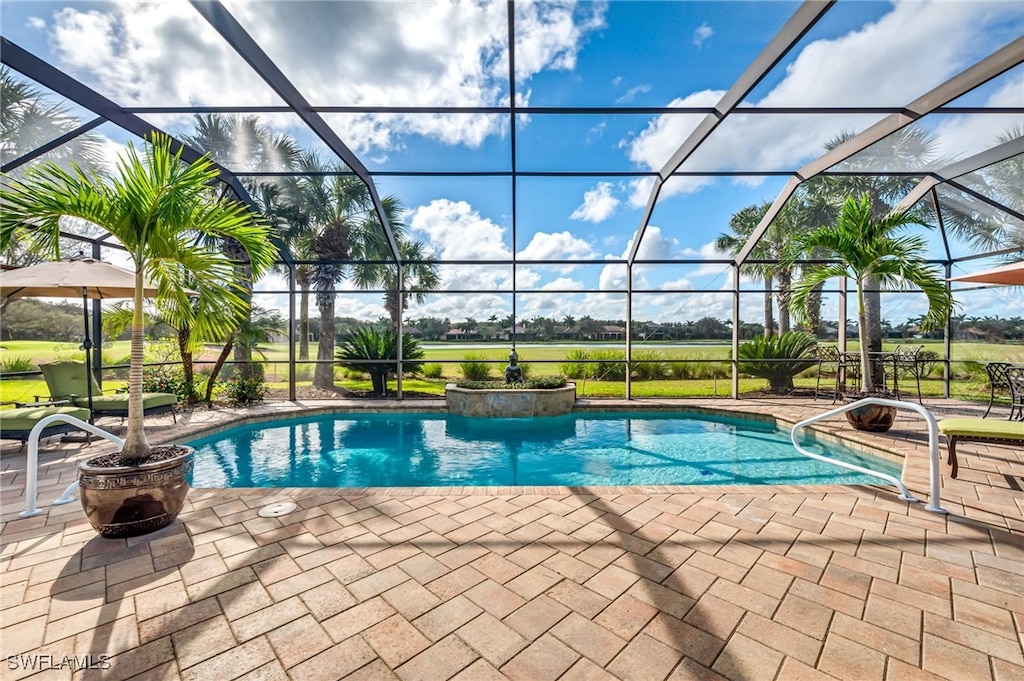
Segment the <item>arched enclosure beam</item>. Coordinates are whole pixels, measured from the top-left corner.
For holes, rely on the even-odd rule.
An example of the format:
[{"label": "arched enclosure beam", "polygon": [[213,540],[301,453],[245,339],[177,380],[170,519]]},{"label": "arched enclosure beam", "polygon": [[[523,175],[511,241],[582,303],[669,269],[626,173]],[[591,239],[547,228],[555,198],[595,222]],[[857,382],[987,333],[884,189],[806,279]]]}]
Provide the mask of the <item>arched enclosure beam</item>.
[{"label": "arched enclosure beam", "polygon": [[401,265],[401,258],[395,238],[376,188],[367,168],[314,109],[306,99],[227,9],[217,0],[189,0],[195,9],[282,99],[299,117],[367,186],[378,218],[383,229],[396,264]]},{"label": "arched enclosure beam", "polygon": [[[1008,141],[972,156],[950,164],[932,172],[916,186],[895,206],[895,210],[905,210],[913,207],[931,191],[933,187],[966,174],[974,172],[986,167],[1003,161],[1020,154],[1024,154],[1024,137],[1019,137]],[[1001,209],[1023,220],[1024,218],[1011,209],[996,202]]]},{"label": "arched enclosure beam", "polygon": [[[172,141],[172,149],[176,154],[180,148],[182,160],[190,164],[200,159],[203,154],[179,141],[167,133],[134,114],[128,113],[116,104],[94,90],[42,60],[5,37],[0,37],[0,62],[39,83],[61,96],[93,112],[102,118],[143,139],[155,133],[167,135]],[[229,186],[241,202],[258,214],[262,212],[236,176],[218,164],[214,164],[218,171],[220,180]],[[278,237],[274,236],[272,240],[279,250],[285,262],[291,262],[291,255]]]},{"label": "arched enclosure beam", "polygon": [[933,111],[1014,67],[1024,62],[1024,36],[1017,39],[911,102],[902,113],[890,115],[800,169],[787,183],[757,226],[736,258],[736,263],[742,265],[769,226],[801,183],[816,176]]},{"label": "arched enclosure beam", "polygon": [[713,109],[698,125],[659,171],[653,185],[640,223],[632,241],[632,246],[627,260],[630,265],[635,261],[641,241],[648,226],[662,185],[667,181],[740,103],[802,38],[833,5],[836,0],[806,0],[776,34],[763,50],[723,96]]}]

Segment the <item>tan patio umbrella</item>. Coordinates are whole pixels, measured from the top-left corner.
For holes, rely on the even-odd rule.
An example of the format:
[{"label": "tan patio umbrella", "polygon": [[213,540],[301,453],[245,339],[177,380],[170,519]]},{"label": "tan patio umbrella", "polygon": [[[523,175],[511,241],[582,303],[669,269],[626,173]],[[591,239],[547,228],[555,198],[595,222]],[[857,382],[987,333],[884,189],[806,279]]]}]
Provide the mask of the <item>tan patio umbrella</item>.
[{"label": "tan patio umbrella", "polygon": [[1024,285],[1024,261],[967,274],[951,277],[948,281],[998,284],[1007,285]]},{"label": "tan patio umbrella", "polygon": [[[87,372],[91,370],[91,350],[93,346],[89,329],[88,299],[103,299],[130,298],[134,297],[135,275],[133,271],[95,259],[86,257],[77,257],[65,260],[46,262],[35,265],[0,272],[0,297],[20,298],[27,297],[58,297],[67,298],[81,296],[83,301],[84,338],[82,346],[85,351]],[[154,297],[157,293],[156,287],[146,283],[144,290],[145,297]],[[92,412],[92,380],[87,380],[89,408]]]}]

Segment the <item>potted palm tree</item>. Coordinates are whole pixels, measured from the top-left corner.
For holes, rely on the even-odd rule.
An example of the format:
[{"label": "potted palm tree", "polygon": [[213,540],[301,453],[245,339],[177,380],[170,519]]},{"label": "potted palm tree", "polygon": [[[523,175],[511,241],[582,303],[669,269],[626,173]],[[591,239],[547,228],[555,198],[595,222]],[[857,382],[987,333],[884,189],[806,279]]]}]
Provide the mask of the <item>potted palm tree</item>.
[{"label": "potted palm tree", "polygon": [[184,504],[194,451],[179,445],[152,446],[147,440],[143,419],[143,283],[147,279],[157,286],[159,298],[172,300],[177,310],[193,309],[188,296],[219,300],[236,314],[249,306],[237,263],[232,262],[216,242],[231,239],[246,251],[254,278],[272,266],[278,252],[269,239],[271,229],[244,205],[224,197],[217,198],[211,185],[219,176],[216,167],[206,156],[188,166],[168,136],[155,133],[141,154],[130,144],[117,165],[117,172],[108,178],[73,165],[70,172],[50,163],[31,169],[19,180],[5,176],[0,194],[0,250],[16,237],[26,246],[59,258],[60,220],[66,216],[83,219],[105,229],[124,246],[136,272],[133,306],[128,417],[123,449],[118,453],[91,458],[80,464],[79,476],[82,504],[93,527],[105,537],[135,536],[172,523]]},{"label": "potted palm tree", "polygon": [[[800,251],[805,253],[817,248],[838,262],[805,271],[792,289],[791,304],[797,315],[807,318],[811,293],[817,285],[835,277],[848,277],[854,281],[856,288],[858,324],[863,337],[868,327],[865,305],[865,282],[872,276],[884,287],[897,289],[909,286],[919,288],[927,297],[928,309],[921,325],[923,331],[943,325],[952,308],[952,298],[944,280],[937,269],[925,263],[926,243],[922,236],[904,234],[905,228],[911,225],[926,225],[917,214],[910,210],[896,210],[883,215],[875,215],[869,195],[859,198],[847,197],[835,224],[821,227],[797,236],[796,241]],[[847,412],[847,417],[855,428],[877,431],[887,430],[892,424],[895,409],[870,405],[864,409]],[[876,383],[875,372],[870,359],[868,344],[862,336],[860,344],[860,374],[862,378],[862,391],[856,398],[885,393]]]}]

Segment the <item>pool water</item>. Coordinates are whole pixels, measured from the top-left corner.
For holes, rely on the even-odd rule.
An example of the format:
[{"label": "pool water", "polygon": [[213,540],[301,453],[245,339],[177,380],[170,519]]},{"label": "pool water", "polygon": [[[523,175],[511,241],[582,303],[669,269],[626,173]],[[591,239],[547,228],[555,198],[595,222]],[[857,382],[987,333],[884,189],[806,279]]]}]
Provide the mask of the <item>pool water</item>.
[{"label": "pool water", "polygon": [[[538,418],[483,419],[428,413],[376,413],[372,414],[334,414],[281,420],[235,428],[190,442],[197,450],[192,484],[197,487],[285,487],[564,486],[742,484],[877,484],[877,479],[801,456],[792,445],[788,433],[768,424],[747,419],[673,413],[587,413]],[[813,439],[803,442],[808,449],[900,477],[900,465]]]}]

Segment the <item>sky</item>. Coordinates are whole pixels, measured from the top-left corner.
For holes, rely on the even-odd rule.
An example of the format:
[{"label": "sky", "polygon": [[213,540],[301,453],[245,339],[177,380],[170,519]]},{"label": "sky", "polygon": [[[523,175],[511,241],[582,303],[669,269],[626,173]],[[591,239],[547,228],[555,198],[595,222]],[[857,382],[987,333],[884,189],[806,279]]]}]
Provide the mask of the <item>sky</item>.
[{"label": "sky", "polygon": [[[508,112],[440,114],[329,112],[322,117],[372,173],[395,173],[374,177],[380,195],[396,195],[406,207],[405,228],[440,260],[517,260],[519,265],[440,265],[444,291],[411,308],[406,316],[486,319],[511,313],[514,284],[516,316],[625,318],[626,269],[617,261],[629,254],[651,189],[650,172],[661,168],[704,116],[691,108],[714,106],[800,5],[794,1],[520,2],[515,5],[514,100],[510,92],[505,2],[303,2],[231,0],[223,3],[313,106],[529,107],[679,108],[681,113],[525,113],[513,119]],[[751,107],[903,106],[1024,33],[1024,4],[1018,0],[869,2],[840,0],[743,101]],[[0,7],[3,34],[123,106],[281,106],[281,101],[187,2],[78,2],[5,0]],[[786,177],[747,174],[733,177],[693,176],[673,178],[663,187],[637,257],[681,262],[633,268],[634,320],[731,319],[731,273],[713,244],[738,209],[775,198]],[[732,114],[681,168],[688,172],[791,173],[822,154],[825,143],[842,133],[863,131],[885,114]],[[937,138],[936,165],[979,152],[1014,124],[1024,130],[1024,113],[940,114],[918,121]],[[1024,67],[1019,66],[953,103],[962,106],[1024,108]],[[970,311],[1024,317],[1024,306],[1014,292],[987,290],[968,294]],[[265,122],[331,161],[332,153],[291,114],[266,114]],[[343,294],[337,314],[371,320],[383,315],[380,294]],[[587,172],[588,177],[519,176],[514,189],[509,176],[443,177],[401,176],[419,171],[508,173],[514,163],[518,172]],[[898,324],[925,311],[923,295],[888,296],[883,316]],[[144,118],[176,135],[191,133],[191,117],[181,113],[141,113]],[[761,294],[741,295],[741,319],[761,321]],[[112,125],[103,125],[112,157],[127,137]],[[284,296],[267,294],[258,304],[284,307]],[[283,288],[280,278],[260,282],[263,291]],[[933,236],[931,257],[941,257],[941,243]],[[971,252],[954,239],[953,255]],[[743,280],[743,289],[757,289],[759,282]],[[593,262],[543,264],[544,260]]]}]

